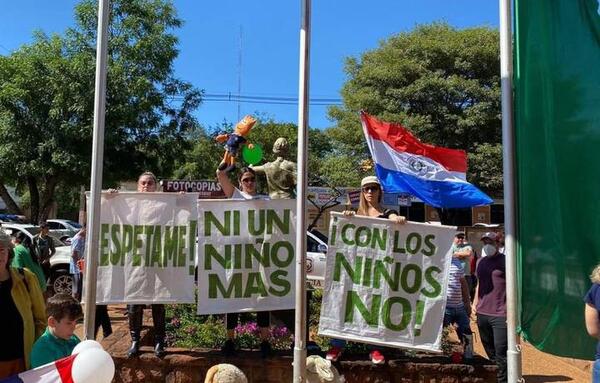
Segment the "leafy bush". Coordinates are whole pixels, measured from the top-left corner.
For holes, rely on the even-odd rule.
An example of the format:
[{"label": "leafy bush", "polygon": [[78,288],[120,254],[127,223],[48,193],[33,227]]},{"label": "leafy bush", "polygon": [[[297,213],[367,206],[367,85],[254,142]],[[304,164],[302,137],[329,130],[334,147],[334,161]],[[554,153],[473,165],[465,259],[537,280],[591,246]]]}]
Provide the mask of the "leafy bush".
[{"label": "leafy bush", "polygon": [[[169,346],[192,348],[220,348],[227,338],[224,317],[220,315],[216,316],[211,315],[201,316],[196,315],[195,305],[167,305],[167,317],[171,319],[167,324],[167,342]],[[256,323],[256,314],[243,314],[239,316],[244,323],[238,325],[235,329],[236,342],[241,349],[257,349],[260,343],[260,329]],[[270,330],[269,341],[274,349],[289,349],[294,336],[286,327],[273,326]]]}]

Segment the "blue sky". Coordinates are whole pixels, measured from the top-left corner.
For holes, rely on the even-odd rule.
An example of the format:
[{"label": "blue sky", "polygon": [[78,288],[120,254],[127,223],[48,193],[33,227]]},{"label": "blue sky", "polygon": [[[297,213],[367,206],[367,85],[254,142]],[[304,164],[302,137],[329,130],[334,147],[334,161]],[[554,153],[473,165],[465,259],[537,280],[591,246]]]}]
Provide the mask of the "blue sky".
[{"label": "blue sky", "polygon": [[[300,0],[224,0],[212,1],[174,0],[175,5],[185,24],[177,33],[180,39],[180,55],[175,64],[176,74],[209,94],[237,94],[239,77],[240,28],[242,33],[241,94],[245,96],[276,97],[292,98],[298,95],[298,76]],[[411,30],[416,24],[442,20],[458,28],[485,25],[498,28],[498,2],[494,0],[375,0],[370,2],[354,0],[312,0],[312,30],[310,98],[340,99],[339,92],[346,78],[343,70],[345,57],[359,56],[362,52],[376,48],[381,41],[396,33]],[[72,24],[75,0],[20,0],[3,2],[0,14],[0,54],[6,54],[31,40],[32,32],[38,28],[47,33],[60,32]],[[204,125],[213,126],[221,122],[237,120],[238,106],[237,102],[207,101],[197,111],[198,120]],[[284,122],[297,122],[297,106],[256,103],[240,103],[240,114],[256,113]],[[310,127],[325,128],[334,124],[327,119],[327,106],[311,105],[309,112]]]}]

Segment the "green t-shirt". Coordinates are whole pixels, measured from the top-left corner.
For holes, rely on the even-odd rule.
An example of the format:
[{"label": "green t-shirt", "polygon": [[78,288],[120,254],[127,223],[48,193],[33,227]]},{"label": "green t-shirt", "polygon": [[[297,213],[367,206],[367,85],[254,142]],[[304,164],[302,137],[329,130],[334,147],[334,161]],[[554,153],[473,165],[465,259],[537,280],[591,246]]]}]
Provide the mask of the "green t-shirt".
[{"label": "green t-shirt", "polygon": [[39,264],[34,261],[29,251],[26,247],[19,243],[14,249],[14,257],[12,261],[11,266],[15,268],[26,268],[37,276],[42,292],[46,291],[46,279],[43,270]]},{"label": "green t-shirt", "polygon": [[[463,271],[465,276],[467,276],[471,275],[470,263],[471,257],[467,257],[469,258],[461,259],[459,260],[462,266]],[[452,246],[452,254],[454,255],[455,252],[461,252],[466,250],[470,250],[473,251],[473,249],[471,245],[466,243],[458,247],[455,243]]]},{"label": "green t-shirt", "polygon": [[43,335],[34,343],[30,356],[31,368],[35,368],[71,355],[72,352],[75,347],[80,341],[76,335],[72,335],[69,340],[62,339],[57,337],[51,333],[49,328],[47,328]]}]

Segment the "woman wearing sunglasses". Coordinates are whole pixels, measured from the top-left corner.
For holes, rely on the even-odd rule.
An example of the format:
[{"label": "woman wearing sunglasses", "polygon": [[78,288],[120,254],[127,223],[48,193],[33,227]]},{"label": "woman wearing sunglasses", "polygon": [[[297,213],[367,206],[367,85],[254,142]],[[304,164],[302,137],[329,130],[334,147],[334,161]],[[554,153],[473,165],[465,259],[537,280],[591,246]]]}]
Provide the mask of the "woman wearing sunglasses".
[{"label": "woman wearing sunglasses", "polygon": [[[353,215],[366,216],[376,218],[387,218],[394,222],[401,224],[406,223],[406,217],[399,215],[397,211],[389,209],[384,209],[381,205],[383,194],[379,180],[374,176],[369,176],[362,179],[361,184],[361,189],[359,206],[356,212],[349,210],[342,212],[346,215]],[[338,361],[347,343],[343,340],[337,339],[332,339],[330,343],[331,347],[327,353],[326,358],[332,361]],[[381,364],[385,363],[385,357],[379,349],[375,348],[371,348],[369,356],[373,364]]]},{"label": "woman wearing sunglasses", "polygon": [[[238,178],[239,188],[236,188],[232,183],[226,171],[217,170],[217,178],[227,198],[236,199],[254,200],[258,199],[269,200],[269,196],[257,193],[256,172],[251,168],[245,167],[241,169]],[[259,326],[261,343],[260,344],[260,351],[263,358],[268,357],[271,353],[272,348],[269,342],[270,311],[259,311],[257,314],[257,325]],[[230,356],[236,353],[234,338],[235,334],[234,330],[238,323],[239,313],[228,313],[226,316],[227,340],[222,347],[222,351],[225,356]]]}]

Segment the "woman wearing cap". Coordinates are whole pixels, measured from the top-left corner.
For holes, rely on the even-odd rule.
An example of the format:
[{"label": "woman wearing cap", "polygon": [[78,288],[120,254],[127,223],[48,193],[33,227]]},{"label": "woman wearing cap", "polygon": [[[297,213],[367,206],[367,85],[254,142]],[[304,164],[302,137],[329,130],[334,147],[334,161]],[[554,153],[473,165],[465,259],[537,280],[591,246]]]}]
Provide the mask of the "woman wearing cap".
[{"label": "woman wearing cap", "polygon": [[0,336],[4,345],[0,349],[0,379],[25,371],[29,366],[29,356],[34,342],[44,331],[46,327],[45,305],[42,293],[36,276],[28,269],[10,267],[11,259],[14,255],[13,247],[8,236],[0,232]]},{"label": "woman wearing cap", "polygon": [[483,346],[490,360],[494,361],[498,367],[497,377],[499,382],[507,382],[507,367],[506,363],[507,345],[506,298],[505,255],[498,251],[497,236],[494,232],[488,232],[480,239],[483,243],[482,258],[477,264],[476,275],[478,282],[472,311],[477,313],[477,324]]},{"label": "woman wearing cap", "polygon": [[[383,194],[380,183],[377,177],[373,176],[369,176],[362,179],[361,184],[361,189],[359,205],[357,212],[348,210],[343,212],[346,215],[355,215],[366,216],[376,218],[386,218],[394,222],[401,224],[406,223],[406,217],[399,215],[397,211],[389,209],[384,209],[381,205]],[[343,352],[346,342],[343,340],[331,339],[331,347],[326,356],[327,360],[337,361]],[[385,357],[379,349],[372,348],[369,354],[372,363],[377,364],[383,364],[385,361]]]},{"label": "woman wearing cap", "polygon": [[[217,170],[217,178],[227,198],[235,199],[252,200],[260,199],[265,200],[270,200],[269,196],[257,193],[256,173],[251,167],[245,167],[240,170],[238,177],[239,189],[233,185],[226,171]],[[271,354],[272,349],[269,341],[270,311],[259,311],[257,314],[257,324],[259,327],[259,336],[261,340],[260,347],[261,356],[265,358]],[[236,352],[234,339],[235,335],[235,327],[237,326],[239,317],[238,313],[228,313],[226,316],[227,339],[222,347],[222,351],[225,356],[232,356]]]}]

